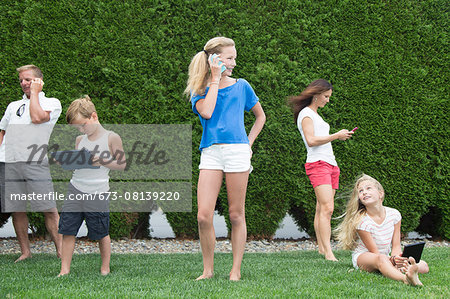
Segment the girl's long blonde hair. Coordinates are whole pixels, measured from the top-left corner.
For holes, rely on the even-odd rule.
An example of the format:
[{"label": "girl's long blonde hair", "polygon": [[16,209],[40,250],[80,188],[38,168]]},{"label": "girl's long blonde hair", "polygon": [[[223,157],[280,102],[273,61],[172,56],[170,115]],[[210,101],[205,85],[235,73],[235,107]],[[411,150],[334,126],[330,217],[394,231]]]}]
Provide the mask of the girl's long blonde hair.
[{"label": "girl's long blonde hair", "polygon": [[205,45],[203,51],[198,52],[193,58],[189,66],[189,77],[187,82],[187,86],[184,93],[188,95],[203,95],[205,91],[210,76],[208,58],[210,54],[220,54],[223,48],[230,46],[236,46],[233,40],[229,38],[223,37],[216,37],[209,40]]},{"label": "girl's long blonde hair", "polygon": [[365,174],[363,174],[359,177],[358,177],[353,188],[350,198],[347,204],[346,211],[341,217],[345,217],[343,220],[334,231],[339,243],[339,246],[345,249],[350,250],[354,249],[356,245],[357,235],[356,229],[363,217],[366,213],[366,207],[360,202],[358,189],[360,184],[364,181],[369,181],[373,182],[376,188],[380,191],[382,198],[380,199],[384,200],[384,190],[381,184],[377,180],[372,177]]}]

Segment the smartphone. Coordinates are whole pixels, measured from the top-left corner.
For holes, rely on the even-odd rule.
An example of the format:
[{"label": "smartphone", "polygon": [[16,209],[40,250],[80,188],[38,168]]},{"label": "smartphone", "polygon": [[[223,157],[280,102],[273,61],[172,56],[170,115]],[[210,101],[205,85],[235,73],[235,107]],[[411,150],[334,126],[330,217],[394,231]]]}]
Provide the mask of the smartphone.
[{"label": "smartphone", "polygon": [[[219,66],[221,66],[221,73],[222,73],[226,70],[226,66],[224,65],[222,61],[219,61]],[[213,61],[213,59],[218,56],[217,54],[213,54],[210,59],[211,61],[212,63]]]},{"label": "smartphone", "polygon": [[352,129],[351,132],[355,132],[358,128],[359,127],[356,127]]}]

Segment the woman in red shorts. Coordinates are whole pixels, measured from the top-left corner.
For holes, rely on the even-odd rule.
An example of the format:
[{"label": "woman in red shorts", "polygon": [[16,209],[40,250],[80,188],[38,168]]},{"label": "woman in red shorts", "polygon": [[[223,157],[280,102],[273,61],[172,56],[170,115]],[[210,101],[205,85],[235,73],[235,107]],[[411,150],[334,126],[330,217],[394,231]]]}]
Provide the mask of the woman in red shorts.
[{"label": "woman in red shorts", "polygon": [[293,108],[294,116],[303,140],[307,149],[307,158],[305,166],[306,173],[308,176],[314,189],[316,197],[316,210],[314,222],[314,227],[320,254],[323,254],[327,260],[337,261],[331,249],[330,239],[331,235],[331,226],[330,222],[334,207],[334,197],[339,185],[339,177],[340,171],[334,156],[331,142],[335,140],[347,140],[352,136],[353,132],[344,129],[330,135],[329,133],[330,127],[322,118],[318,113],[318,108],[322,108],[328,103],[332,93],[332,85],[324,79],[318,79],[309,84],[305,90],[299,95],[290,97],[289,101]]}]

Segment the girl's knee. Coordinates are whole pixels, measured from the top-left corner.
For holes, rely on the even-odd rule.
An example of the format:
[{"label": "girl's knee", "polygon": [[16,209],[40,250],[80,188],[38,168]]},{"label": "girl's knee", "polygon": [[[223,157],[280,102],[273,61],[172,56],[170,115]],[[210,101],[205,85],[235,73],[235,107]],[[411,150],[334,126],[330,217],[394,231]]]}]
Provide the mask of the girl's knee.
[{"label": "girl's knee", "polygon": [[197,217],[198,225],[201,227],[212,225],[213,225],[213,216],[208,213],[204,213],[198,212]]},{"label": "girl's knee", "polygon": [[418,264],[418,272],[421,273],[428,273],[429,271],[429,267],[427,263],[425,261],[421,260]]},{"label": "girl's knee", "polygon": [[245,217],[244,213],[238,212],[230,212],[229,215],[230,222],[232,226],[237,225],[239,225],[245,223]]},{"label": "girl's knee", "polygon": [[390,263],[388,264],[392,265],[389,259],[389,257],[383,254],[377,254],[376,261],[378,270],[379,269],[380,269],[383,264]]}]

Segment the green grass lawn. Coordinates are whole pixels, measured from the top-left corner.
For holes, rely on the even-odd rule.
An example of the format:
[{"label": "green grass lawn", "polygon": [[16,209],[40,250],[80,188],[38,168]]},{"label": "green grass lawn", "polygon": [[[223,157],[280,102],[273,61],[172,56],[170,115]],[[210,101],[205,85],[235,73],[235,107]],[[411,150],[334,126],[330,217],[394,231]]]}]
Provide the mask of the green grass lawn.
[{"label": "green grass lawn", "polygon": [[105,277],[99,275],[100,259],[99,254],[74,255],[71,274],[60,278],[55,277],[59,273],[60,263],[54,254],[34,254],[32,259],[17,264],[13,263],[17,255],[0,255],[0,298],[41,297],[67,298],[162,297],[264,298],[271,297],[291,298],[306,297],[323,297],[428,298],[450,298],[449,284],[450,248],[426,248],[423,258],[430,264],[431,272],[420,276],[425,287],[412,287],[385,278],[379,274],[371,274],[352,269],[350,251],[338,251],[336,255],[340,262],[336,263],[325,261],[317,252],[309,251],[278,253],[249,253],[244,256],[241,282],[228,282],[228,273],[231,267],[232,254],[216,254],[215,263],[215,277],[209,280],[199,281],[194,280],[202,271],[202,259],[200,254],[113,254],[111,261],[111,274]]}]

